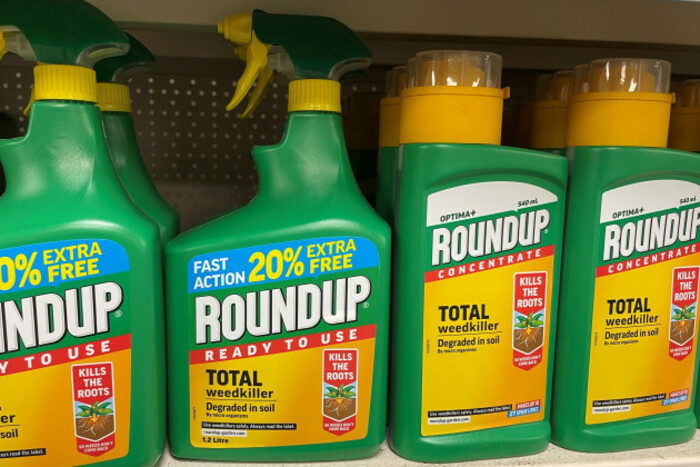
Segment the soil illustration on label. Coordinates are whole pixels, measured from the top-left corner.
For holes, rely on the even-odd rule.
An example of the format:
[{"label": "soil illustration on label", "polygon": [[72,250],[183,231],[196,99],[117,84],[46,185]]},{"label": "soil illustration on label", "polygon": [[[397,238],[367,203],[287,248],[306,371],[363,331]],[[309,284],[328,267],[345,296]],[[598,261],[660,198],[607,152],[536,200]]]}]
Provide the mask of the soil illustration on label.
[{"label": "soil illustration on label", "polygon": [[324,394],[323,414],[328,417],[338,421],[348,418],[356,413],[356,395],[354,391],[354,386],[350,385],[341,385],[337,387],[329,386],[326,387],[326,394]]},{"label": "soil illustration on label", "polygon": [[113,411],[109,406],[113,403],[107,401],[96,401],[91,406],[81,405],[78,407],[82,410],[76,414],[76,434],[80,437],[96,441],[101,439],[114,432],[115,426]]},{"label": "soil illustration on label", "polygon": [[695,314],[694,312],[695,306],[687,306],[682,308],[673,307],[673,316],[671,317],[670,332],[670,339],[677,344],[682,345],[694,336],[695,320]]},{"label": "soil illustration on label", "polygon": [[515,324],[515,328],[513,332],[513,346],[518,350],[524,353],[530,353],[538,348],[543,344],[544,332],[543,321],[540,319],[544,314],[531,312],[527,317],[517,316],[519,322]]}]

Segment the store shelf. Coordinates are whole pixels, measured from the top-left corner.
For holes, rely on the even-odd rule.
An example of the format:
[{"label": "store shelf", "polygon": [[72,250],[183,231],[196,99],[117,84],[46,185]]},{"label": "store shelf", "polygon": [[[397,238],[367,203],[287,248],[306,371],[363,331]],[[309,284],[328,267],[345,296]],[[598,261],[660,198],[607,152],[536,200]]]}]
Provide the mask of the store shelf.
[{"label": "store shelf", "polygon": [[700,14],[700,4],[689,2],[649,0],[591,0],[573,7],[571,3],[558,0],[531,0],[524,2],[505,0],[474,0],[467,2],[448,0],[417,1],[413,0],[355,0],[351,2],[311,0],[293,2],[280,0],[208,0],[195,5],[189,0],[156,0],[145,2],[138,0],[89,0],[117,21],[133,23],[150,23],[164,25],[190,25],[211,26],[227,15],[256,8],[282,13],[324,15],[335,17],[361,33],[442,36],[457,36],[530,39],[549,39],[583,41],[625,42],[700,46],[700,29],[697,25]]},{"label": "store shelf", "polygon": [[[655,44],[576,42],[560,40],[539,40],[501,39],[485,37],[424,37],[359,33],[373,54],[373,63],[379,65],[393,65],[402,64],[419,51],[435,49],[464,49],[493,51],[503,56],[505,69],[550,70],[571,68],[580,63],[585,63],[597,58],[617,56],[634,57],[652,57],[670,61],[673,65],[673,73],[691,75],[700,74],[700,47],[680,47],[671,45]],[[190,29],[183,26],[163,29],[156,26],[143,24],[123,24],[125,30],[139,39],[159,58],[165,57],[211,59],[224,59],[233,62],[232,44],[219,35],[214,27]],[[698,3],[697,19],[700,23],[700,3]]]},{"label": "store shelf", "polygon": [[[691,441],[679,445],[613,453],[595,454],[574,452],[552,445],[544,452],[533,456],[479,461],[452,465],[466,465],[478,467],[530,465],[535,466],[561,466],[638,467],[668,466],[681,467],[697,467],[700,463],[700,433],[696,435]],[[372,466],[393,467],[420,465],[424,464],[408,461],[399,457],[391,451],[385,442],[373,458],[351,461],[312,463],[307,464],[295,463],[283,464],[295,467],[306,465],[316,467],[330,466],[337,467]],[[262,465],[258,463],[227,463],[187,461],[173,458],[167,449],[159,463],[159,467],[190,467],[245,466],[253,467]]]},{"label": "store shelf", "polygon": [[448,0],[417,1],[413,0],[356,0],[349,2],[314,0],[295,2],[280,0],[209,0],[194,7],[188,0],[156,0],[145,2],[138,0],[89,0],[138,37],[158,56],[214,58],[232,58],[232,45],[216,34],[216,23],[229,14],[258,8],[277,13],[323,15],[335,17],[357,31],[369,45],[377,64],[396,64],[404,62],[418,51],[439,48],[462,48],[493,51],[504,55],[504,67],[514,69],[564,69],[597,58],[615,56],[652,57],[672,61],[675,73],[700,75],[700,3],[670,0],[618,0],[614,2],[593,0],[577,6],[557,0],[532,0],[525,2],[506,0],[474,0],[467,2]]}]

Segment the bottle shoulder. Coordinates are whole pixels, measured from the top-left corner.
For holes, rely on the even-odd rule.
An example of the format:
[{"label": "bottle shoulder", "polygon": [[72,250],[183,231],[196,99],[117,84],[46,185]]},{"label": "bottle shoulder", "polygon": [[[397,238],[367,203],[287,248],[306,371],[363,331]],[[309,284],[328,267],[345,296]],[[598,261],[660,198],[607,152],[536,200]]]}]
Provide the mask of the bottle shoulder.
[{"label": "bottle shoulder", "polygon": [[580,147],[570,149],[572,160],[571,172],[572,194],[583,193],[595,193],[634,183],[656,180],[685,180],[700,184],[700,154],[663,148],[615,147]]},{"label": "bottle shoulder", "polygon": [[71,206],[63,206],[61,209],[49,206],[44,209],[25,209],[21,206],[0,205],[0,216],[13,226],[13,229],[0,232],[0,247],[61,240],[88,238],[95,238],[113,240],[137,249],[160,248],[158,226],[132,204],[118,208],[110,206],[93,207],[89,205]]},{"label": "bottle shoulder", "polygon": [[443,180],[472,179],[528,179],[535,184],[539,178],[564,189],[567,181],[568,161],[564,156],[531,150],[490,145],[448,144],[413,144],[400,146],[401,179],[408,178],[412,186],[428,185],[438,183]]}]

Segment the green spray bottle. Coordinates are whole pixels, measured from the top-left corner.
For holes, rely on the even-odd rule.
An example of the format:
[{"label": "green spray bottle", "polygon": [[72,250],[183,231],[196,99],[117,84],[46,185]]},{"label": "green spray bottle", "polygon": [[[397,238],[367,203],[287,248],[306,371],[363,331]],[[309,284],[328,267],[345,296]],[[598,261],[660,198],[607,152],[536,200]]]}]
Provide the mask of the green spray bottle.
[{"label": "green spray bottle", "polygon": [[149,176],[141,156],[131,113],[131,102],[129,89],[126,84],[133,74],[150,70],[156,60],[144,45],[127,33],[130,43],[129,52],[125,55],[101,60],[95,67],[97,78],[98,105],[100,109],[107,143],[114,167],[127,192],[135,204],[158,225],[163,246],[179,233],[179,215],[160,195]]},{"label": "green spray bottle", "polygon": [[401,94],[399,183],[396,220],[393,294],[390,413],[390,445],[399,455],[416,461],[443,462],[532,454],[544,450],[550,441],[549,405],[557,305],[567,167],[566,159],[556,155],[499,146],[503,100],[508,93],[500,89],[501,57],[489,52],[453,51],[420,52],[409,66],[408,86]]},{"label": "green spray bottle", "polygon": [[695,434],[696,420],[693,410],[698,360],[696,348],[698,278],[700,274],[700,248],[697,237],[700,220],[700,155],[666,149],[672,96],[669,92],[670,63],[644,59],[607,59],[593,61],[588,67],[577,67],[570,105],[567,140],[573,162],[567,220],[554,389],[552,424],[554,442],[569,449],[598,452],[623,450],[679,443],[689,439]]},{"label": "green spray bottle", "polygon": [[285,134],[280,144],[254,148],[253,155],[259,173],[260,191],[248,205],[185,233],[170,242],[166,252],[169,394],[169,447],[176,457],[233,461],[290,461],[365,458],[375,453],[384,439],[386,407],[390,229],[363,197],[352,174],[343,138],[340,110],[340,76],[369,65],[371,53],[353,31],[331,18],[270,14],[257,10],[252,13],[232,15],[219,24],[219,31],[237,45],[237,54],[248,62],[229,108],[239,104],[255,80],[259,78],[245,114],[254,109],[274,69],[290,76],[288,118]]},{"label": "green spray bottle", "polygon": [[407,66],[398,66],[388,72],[386,78],[386,97],[380,101],[379,142],[376,206],[377,212],[393,227],[394,218],[398,164],[398,149],[400,106],[400,93],[405,88],[407,73]]},{"label": "green spray bottle", "polygon": [[89,68],[98,59],[127,52],[129,40],[113,22],[93,6],[78,0],[37,0],[30,3],[10,0],[0,3],[0,21],[9,51],[43,64],[34,68],[33,102],[26,137],[0,141],[0,158],[7,177],[7,188],[0,201],[0,217],[8,228],[0,230],[0,416],[14,424],[11,437],[0,440],[0,449],[12,457],[3,461],[11,465],[154,465],[163,450],[165,417],[164,344],[160,250],[157,227],[131,203],[114,171],[105,144],[97,101],[95,72]]}]

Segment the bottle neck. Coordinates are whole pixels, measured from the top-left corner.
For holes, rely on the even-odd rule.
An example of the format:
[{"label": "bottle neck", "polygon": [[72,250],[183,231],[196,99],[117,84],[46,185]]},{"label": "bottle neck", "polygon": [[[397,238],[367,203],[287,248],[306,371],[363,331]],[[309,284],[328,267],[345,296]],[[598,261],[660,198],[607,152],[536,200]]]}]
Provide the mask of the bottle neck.
[{"label": "bottle neck", "polygon": [[253,150],[253,156],[258,170],[260,183],[258,198],[262,200],[272,199],[276,202],[291,202],[298,203],[306,201],[317,203],[320,198],[328,198],[353,192],[361,195],[351,170],[342,130],[342,121],[339,114],[330,112],[293,112],[289,114],[284,137],[280,143],[272,146],[258,147]]},{"label": "bottle neck", "polygon": [[106,147],[98,108],[92,103],[69,101],[47,101],[34,102],[31,112],[27,134],[22,138],[0,141],[0,161],[5,171],[6,191],[2,198],[26,198],[50,196],[54,199],[62,197],[82,196],[97,192],[95,181],[100,180],[100,192],[111,189],[118,190],[122,189],[112,167]]}]

